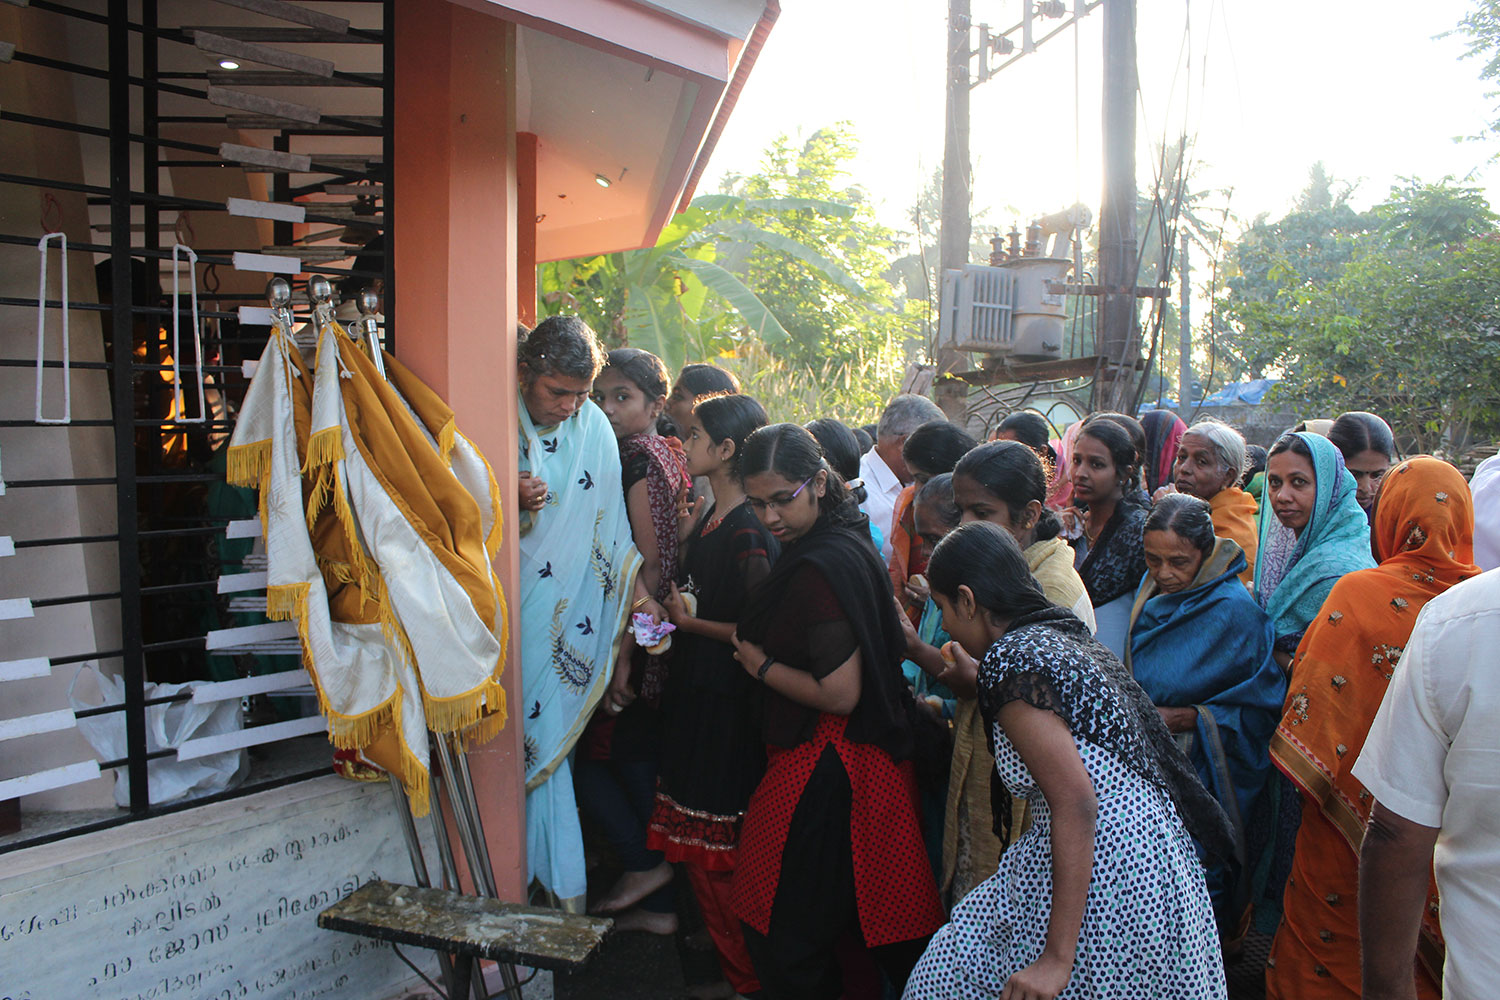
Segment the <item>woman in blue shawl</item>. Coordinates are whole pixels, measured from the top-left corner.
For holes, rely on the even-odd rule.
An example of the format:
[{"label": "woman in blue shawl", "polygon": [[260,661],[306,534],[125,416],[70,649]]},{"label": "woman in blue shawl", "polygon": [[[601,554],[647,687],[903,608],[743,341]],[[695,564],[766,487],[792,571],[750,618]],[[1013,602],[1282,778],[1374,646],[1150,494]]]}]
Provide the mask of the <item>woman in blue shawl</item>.
[{"label": "woman in blue shawl", "polygon": [[639,578],[643,560],[634,543],[625,503],[618,445],[609,420],[588,395],[605,358],[593,331],[574,317],[553,316],[543,321],[518,345],[520,482],[521,671],[526,789],[527,859],[533,895],[561,909],[582,913],[587,889],[582,837],[570,761],[575,744],[597,706],[614,715],[628,705],[633,692],[613,684],[617,662],[633,650],[625,628],[632,611],[666,617]]},{"label": "woman in blue shawl", "polygon": [[1191,760],[1201,781],[1229,815],[1235,832],[1235,860],[1208,869],[1208,883],[1221,938],[1226,944],[1236,940],[1250,896],[1245,820],[1259,810],[1271,767],[1267,746],[1281,714],[1287,679],[1272,657],[1274,637],[1271,621],[1238,579],[1247,562],[1240,546],[1230,538],[1215,538],[1210,504],[1187,494],[1171,494],[1156,503],[1144,526],[1144,543],[1147,571],[1131,611],[1131,641],[1125,662]]},{"label": "woman in blue shawl", "polygon": [[[1324,436],[1300,430],[1282,435],[1268,453],[1255,577],[1255,597],[1272,621],[1275,632],[1275,659],[1289,675],[1296,648],[1337,581],[1349,572],[1374,567],[1368,520],[1357,499],[1357,485],[1337,447]],[[1256,866],[1254,896],[1257,929],[1272,934],[1280,922],[1283,895],[1301,815],[1302,798],[1297,788],[1277,773],[1269,779],[1268,808],[1260,810],[1249,827],[1251,858]]]},{"label": "woman in blue shawl", "polygon": [[1259,552],[1255,572],[1255,597],[1275,623],[1277,661],[1287,670],[1301,637],[1337,581],[1348,572],[1373,567],[1368,521],[1358,502],[1356,484],[1336,446],[1326,438],[1310,432],[1291,432],[1278,439],[1267,456],[1265,500],[1261,505]]}]

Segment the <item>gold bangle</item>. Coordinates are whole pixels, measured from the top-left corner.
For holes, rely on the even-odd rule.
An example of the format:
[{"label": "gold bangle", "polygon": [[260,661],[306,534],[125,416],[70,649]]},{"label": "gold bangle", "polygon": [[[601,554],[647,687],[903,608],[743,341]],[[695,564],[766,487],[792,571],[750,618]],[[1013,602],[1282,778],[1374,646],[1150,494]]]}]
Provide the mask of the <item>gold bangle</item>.
[{"label": "gold bangle", "polygon": [[652,599],[649,595],[638,599],[633,603],[630,610],[633,612],[643,606]]}]

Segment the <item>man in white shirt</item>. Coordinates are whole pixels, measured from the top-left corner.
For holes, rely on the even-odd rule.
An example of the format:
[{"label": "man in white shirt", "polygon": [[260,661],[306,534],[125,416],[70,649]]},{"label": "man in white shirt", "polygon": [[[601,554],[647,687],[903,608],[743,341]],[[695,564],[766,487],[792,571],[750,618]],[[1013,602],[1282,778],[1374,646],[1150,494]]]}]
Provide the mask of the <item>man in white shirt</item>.
[{"label": "man in white shirt", "polygon": [[1490,1000],[1500,993],[1500,756],[1500,572],[1492,570],[1460,584],[1428,603],[1418,618],[1353,772],[1376,799],[1361,851],[1359,901],[1364,1000],[1410,1000],[1415,997],[1411,963],[1428,889],[1429,864],[1434,862],[1440,899],[1440,920],[1446,947],[1442,994],[1449,1000]]},{"label": "man in white shirt", "polygon": [[875,445],[860,459],[860,476],[866,489],[866,499],[861,508],[882,536],[881,558],[888,563],[891,553],[890,540],[895,504],[903,488],[913,480],[902,457],[902,447],[912,431],[928,421],[946,419],[941,409],[929,398],[915,394],[903,393],[893,398],[884,409],[878,422]]}]

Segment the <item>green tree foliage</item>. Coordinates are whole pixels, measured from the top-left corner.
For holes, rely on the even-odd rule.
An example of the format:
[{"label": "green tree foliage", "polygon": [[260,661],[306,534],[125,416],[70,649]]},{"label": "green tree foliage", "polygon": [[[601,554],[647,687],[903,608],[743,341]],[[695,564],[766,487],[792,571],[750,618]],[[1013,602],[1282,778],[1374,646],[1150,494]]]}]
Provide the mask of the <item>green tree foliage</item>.
[{"label": "green tree foliage", "polygon": [[[1231,290],[1231,311],[1246,322],[1250,348],[1282,374],[1275,397],[1293,401],[1308,415],[1330,415],[1348,409],[1373,409],[1422,451],[1461,447],[1474,423],[1491,424],[1500,417],[1500,232],[1479,191],[1446,180],[1433,185],[1408,180],[1359,222],[1315,233],[1308,212],[1300,208],[1269,230],[1297,234],[1264,264],[1262,284],[1243,286],[1249,294]],[[1302,253],[1285,252],[1300,244]]]},{"label": "green tree foliage", "polygon": [[1236,330],[1218,344],[1231,379],[1263,377],[1287,350],[1299,329],[1297,297],[1286,293],[1293,282],[1318,288],[1338,278],[1352,257],[1357,239],[1378,226],[1378,220],[1353,208],[1349,203],[1352,187],[1338,185],[1319,162],[1310,171],[1309,183],[1291,212],[1276,222],[1261,216],[1254,221],[1227,255],[1223,285],[1227,289],[1221,314]]},{"label": "green tree foliage", "polygon": [[864,292],[859,283],[833,261],[782,233],[760,228],[763,219],[801,213],[836,219],[852,217],[855,209],[845,204],[808,198],[748,199],[725,195],[701,196],[664,227],[655,247],[544,264],[538,269],[539,299],[544,314],[564,312],[580,316],[612,346],[627,344],[655,352],[675,371],[687,360],[706,360],[732,348],[747,337],[771,345],[787,341],[789,332],[771,309],[725,262],[746,253],[746,248],[763,248],[852,295]]},{"label": "green tree foliage", "polygon": [[805,267],[765,243],[748,243],[727,253],[726,267],[740,276],[782,321],[789,335],[787,343],[767,343],[777,355],[790,362],[816,366],[899,351],[904,341],[920,329],[923,308],[920,301],[908,304],[886,275],[899,248],[895,232],[877,222],[866,191],[849,178],[848,165],[858,149],[850,125],[843,123],[817,131],[801,144],[782,134],[769,147],[758,172],[726,178],[724,193],[742,197],[750,204],[775,203],[786,199],[836,202],[853,207],[851,216],[835,217],[813,212],[749,212],[746,221],[809,248],[853,278],[853,283],[835,283],[818,270]]}]

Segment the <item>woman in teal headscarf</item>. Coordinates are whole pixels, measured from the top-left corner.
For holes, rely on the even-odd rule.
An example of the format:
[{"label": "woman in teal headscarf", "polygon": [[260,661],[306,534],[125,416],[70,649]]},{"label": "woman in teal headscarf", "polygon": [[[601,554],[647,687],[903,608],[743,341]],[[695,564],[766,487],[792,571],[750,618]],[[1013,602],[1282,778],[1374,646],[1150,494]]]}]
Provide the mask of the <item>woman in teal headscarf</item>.
[{"label": "woman in teal headscarf", "polygon": [[[1298,644],[1334,586],[1345,574],[1374,566],[1367,518],[1357,501],[1357,486],[1336,446],[1324,436],[1300,430],[1281,436],[1269,451],[1261,513],[1260,545],[1255,572],[1255,597],[1272,620],[1276,636],[1274,658],[1288,674]],[[1273,933],[1280,921],[1282,900],[1301,812],[1301,797],[1295,786],[1276,773],[1270,778],[1267,799],[1272,808],[1260,810],[1250,825],[1251,858],[1259,858],[1255,875],[1256,926],[1264,933]]]},{"label": "woman in teal headscarf", "polygon": [[1261,504],[1259,551],[1255,572],[1255,596],[1275,624],[1277,661],[1287,670],[1300,639],[1334,585],[1347,572],[1373,567],[1368,520],[1358,502],[1356,484],[1337,448],[1326,438],[1310,432],[1291,432],[1278,439],[1268,454],[1264,500]]},{"label": "woman in teal headscarf", "polygon": [[556,316],[542,321],[518,347],[519,376],[521,645],[523,742],[526,783],[527,858],[533,890],[547,903],[581,913],[587,890],[582,838],[569,759],[574,746],[597,705],[617,714],[634,695],[612,682],[617,658],[630,654],[625,628],[632,609],[666,617],[638,579],[643,560],[635,546],[624,500],[618,445],[609,420],[588,395],[605,357],[592,330],[576,318]]},{"label": "woman in teal headscarf", "polygon": [[1216,537],[1210,504],[1188,494],[1171,494],[1156,503],[1146,521],[1143,537],[1148,572],[1134,600],[1126,663],[1192,761],[1199,778],[1229,815],[1235,832],[1235,860],[1207,869],[1208,883],[1222,942],[1235,941],[1250,895],[1250,866],[1247,859],[1246,821],[1264,807],[1263,794],[1272,766],[1268,751],[1270,738],[1281,715],[1288,681],[1272,656],[1274,637],[1271,621],[1239,580],[1247,565],[1244,553],[1233,539]]}]

